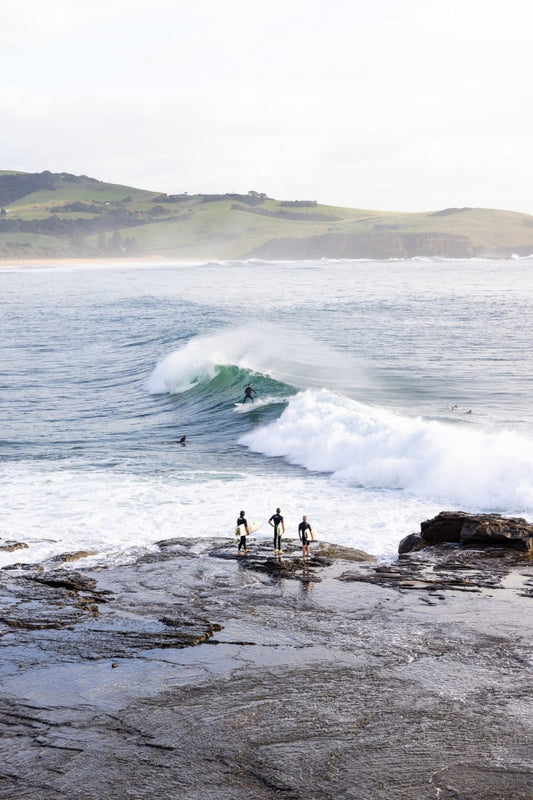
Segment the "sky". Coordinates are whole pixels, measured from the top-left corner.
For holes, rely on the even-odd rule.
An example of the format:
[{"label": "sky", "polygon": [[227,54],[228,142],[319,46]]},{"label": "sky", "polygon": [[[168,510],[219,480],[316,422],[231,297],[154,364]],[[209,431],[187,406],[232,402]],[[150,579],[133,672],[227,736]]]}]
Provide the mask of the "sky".
[{"label": "sky", "polygon": [[531,0],[215,0],[26,0],[2,4],[0,31],[0,169],[82,173],[104,181],[169,193],[264,192],[277,199],[298,199],[363,209],[421,211],[467,206],[506,209],[533,214],[533,90],[531,55]]}]

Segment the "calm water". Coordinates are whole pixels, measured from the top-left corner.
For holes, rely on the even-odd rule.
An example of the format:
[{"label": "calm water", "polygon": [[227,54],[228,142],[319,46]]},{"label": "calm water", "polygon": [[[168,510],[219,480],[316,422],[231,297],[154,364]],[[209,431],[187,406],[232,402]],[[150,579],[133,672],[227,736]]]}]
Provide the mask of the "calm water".
[{"label": "calm water", "polygon": [[[164,538],[183,535],[231,537],[239,509],[263,524],[259,535],[268,536],[266,521],[279,504],[291,535],[305,512],[324,539],[360,547],[380,556],[392,557],[400,538],[419,527],[420,521],[444,509],[484,510],[533,517],[533,259],[505,261],[466,261],[243,263],[186,265],[23,268],[0,270],[2,336],[0,465],[1,539],[26,541],[30,549],[0,556],[0,564],[35,562],[74,548],[97,550],[91,562],[124,560]],[[254,405],[238,405],[248,380],[260,392]],[[187,447],[169,443],[185,432]]]}]

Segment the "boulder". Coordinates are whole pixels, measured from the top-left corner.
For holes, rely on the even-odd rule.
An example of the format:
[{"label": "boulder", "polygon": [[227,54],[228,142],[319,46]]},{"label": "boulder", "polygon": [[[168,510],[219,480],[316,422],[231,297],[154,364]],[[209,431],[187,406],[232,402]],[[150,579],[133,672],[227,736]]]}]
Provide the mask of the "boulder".
[{"label": "boulder", "polygon": [[81,550],[79,551],[67,552],[57,555],[52,558],[52,561],[56,563],[65,563],[74,561],[80,559],[89,557],[98,554],[98,551],[88,550]]},{"label": "boulder", "polygon": [[364,551],[358,549],[327,542],[318,542],[312,549],[313,556],[326,558],[336,560],[338,559],[342,560],[356,562],[376,562],[377,559]]},{"label": "boulder", "polygon": [[20,549],[27,549],[28,545],[23,542],[19,542],[9,541],[4,544],[0,546],[0,551],[5,552],[13,552]]},{"label": "boulder", "polygon": [[402,539],[399,545],[398,549],[398,553],[401,554],[422,550],[426,545],[421,535],[417,533],[412,533]]},{"label": "boulder", "polygon": [[451,544],[467,548],[504,548],[533,553],[533,525],[522,518],[506,518],[498,514],[472,514],[465,512],[441,512],[435,518],[421,522],[421,534],[410,534],[401,541],[398,550],[400,554],[406,553],[432,546]]}]

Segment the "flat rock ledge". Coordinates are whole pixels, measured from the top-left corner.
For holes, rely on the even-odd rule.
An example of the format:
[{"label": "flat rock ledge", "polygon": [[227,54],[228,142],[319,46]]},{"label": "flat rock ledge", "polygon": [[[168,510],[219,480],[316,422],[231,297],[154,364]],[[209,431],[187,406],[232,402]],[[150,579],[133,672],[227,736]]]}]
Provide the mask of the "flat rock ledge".
[{"label": "flat rock ledge", "polygon": [[132,563],[74,568],[68,559],[0,570],[0,800],[318,800],[532,800],[531,740],[533,713],[531,682],[533,563],[521,550],[474,550],[453,545],[401,555],[395,563],[383,564],[358,551],[317,542],[304,561],[298,541],[285,541],[283,555],[273,556],[271,544],[256,542],[247,556],[238,557],[234,540],[177,538],[160,542],[158,551],[141,554]]},{"label": "flat rock ledge", "polygon": [[461,548],[478,549],[495,548],[519,551],[529,555],[533,555],[533,526],[522,518],[507,518],[497,514],[473,514],[465,512],[457,512],[443,511],[433,518],[421,523],[421,532],[410,534],[400,541],[398,551],[400,555],[430,547],[446,545],[454,545]]}]

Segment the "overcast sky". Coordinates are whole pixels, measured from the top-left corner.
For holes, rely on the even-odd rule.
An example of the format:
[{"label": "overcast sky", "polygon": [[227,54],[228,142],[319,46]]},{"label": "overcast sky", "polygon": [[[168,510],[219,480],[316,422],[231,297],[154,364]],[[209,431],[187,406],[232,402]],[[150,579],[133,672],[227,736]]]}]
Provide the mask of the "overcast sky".
[{"label": "overcast sky", "polygon": [[132,186],[171,193],[262,191],[278,199],[314,199],[329,204],[381,210],[433,210],[453,206],[481,206],[533,213],[532,0],[256,0],[26,0],[22,3],[4,1],[0,19],[0,64],[2,80],[0,99],[0,169],[65,171]]}]

